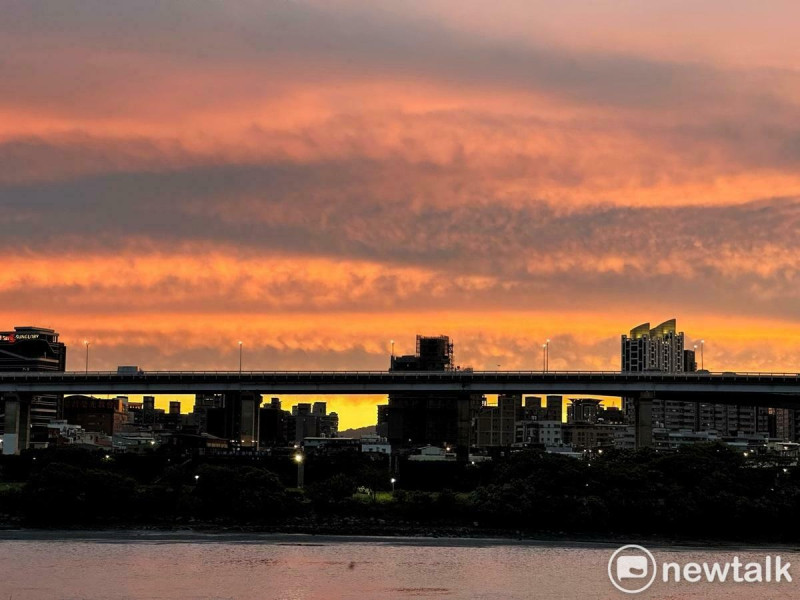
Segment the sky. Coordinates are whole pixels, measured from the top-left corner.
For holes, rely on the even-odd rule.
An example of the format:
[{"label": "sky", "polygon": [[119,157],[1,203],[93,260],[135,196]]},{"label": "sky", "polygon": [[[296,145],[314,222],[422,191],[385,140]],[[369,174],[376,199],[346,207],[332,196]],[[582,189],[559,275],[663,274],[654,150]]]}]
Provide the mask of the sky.
[{"label": "sky", "polygon": [[[800,4],[793,0],[585,0],[425,1],[322,0],[0,0],[0,306],[4,330],[20,324],[54,327],[69,346],[68,369],[85,368],[82,340],[91,340],[90,370],[135,364],[145,369],[238,369],[238,340],[243,342],[243,369],[386,369],[392,339],[397,353],[411,353],[415,334],[452,336],[457,364],[478,369],[539,369],[543,340],[551,338],[550,368],[619,370],[619,336],[641,322],[677,318],[690,346],[705,338],[705,367],[713,370],[800,371],[800,166]],[[376,397],[333,399],[345,427],[374,424]]]}]

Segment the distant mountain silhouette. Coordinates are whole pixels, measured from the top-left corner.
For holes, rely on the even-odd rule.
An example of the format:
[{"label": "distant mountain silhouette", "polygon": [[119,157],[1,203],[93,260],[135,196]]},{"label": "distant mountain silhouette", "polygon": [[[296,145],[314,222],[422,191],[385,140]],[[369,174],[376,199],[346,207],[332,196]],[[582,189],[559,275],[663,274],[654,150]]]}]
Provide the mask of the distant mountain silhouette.
[{"label": "distant mountain silhouette", "polygon": [[368,436],[375,435],[376,426],[374,425],[357,428],[353,428],[339,431],[339,437],[348,438],[359,438],[364,436]]}]

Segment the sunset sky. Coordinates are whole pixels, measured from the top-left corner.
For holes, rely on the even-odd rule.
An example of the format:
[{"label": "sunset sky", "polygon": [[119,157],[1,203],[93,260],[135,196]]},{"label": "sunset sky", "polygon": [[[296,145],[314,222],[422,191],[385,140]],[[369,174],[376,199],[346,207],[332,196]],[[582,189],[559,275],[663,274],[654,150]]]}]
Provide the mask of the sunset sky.
[{"label": "sunset sky", "polygon": [[[238,340],[243,340],[246,369],[386,369],[392,338],[398,353],[413,352],[415,333],[452,336],[457,363],[479,369],[540,369],[542,341],[552,339],[550,369],[619,369],[619,335],[640,322],[676,318],[690,345],[704,337],[706,369],[800,372],[800,4],[795,0],[594,0],[420,1],[0,0],[0,330],[23,324],[54,327],[70,347],[68,369],[84,369],[83,339],[91,340],[91,370],[132,363],[147,369],[238,369]],[[335,399],[344,427],[374,424],[376,398]]]}]

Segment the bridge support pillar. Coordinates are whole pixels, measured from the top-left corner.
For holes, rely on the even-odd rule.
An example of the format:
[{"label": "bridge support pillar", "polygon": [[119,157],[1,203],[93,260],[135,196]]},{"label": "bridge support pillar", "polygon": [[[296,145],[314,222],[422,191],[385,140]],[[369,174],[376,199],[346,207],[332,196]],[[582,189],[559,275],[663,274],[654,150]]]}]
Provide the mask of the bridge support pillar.
[{"label": "bridge support pillar", "polygon": [[3,439],[3,455],[9,455],[18,454],[29,447],[30,437],[30,400],[17,394],[4,394],[5,410],[4,432]]},{"label": "bridge support pillar", "polygon": [[457,400],[457,426],[456,455],[457,461],[464,464],[468,462],[471,442],[473,417],[476,410],[474,406],[475,402],[474,396],[470,394],[461,394]]},{"label": "bridge support pillar", "polygon": [[641,449],[653,446],[652,408],[653,394],[646,391],[634,399],[635,427],[635,449]]}]

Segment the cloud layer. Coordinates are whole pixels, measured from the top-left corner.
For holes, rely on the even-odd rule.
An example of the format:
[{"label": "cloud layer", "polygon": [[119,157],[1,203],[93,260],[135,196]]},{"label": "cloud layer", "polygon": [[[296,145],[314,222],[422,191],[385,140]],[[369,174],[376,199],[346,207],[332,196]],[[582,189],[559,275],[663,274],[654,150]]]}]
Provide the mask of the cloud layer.
[{"label": "cloud layer", "polygon": [[[796,3],[777,2],[767,11],[745,2],[674,3],[564,2],[557,12],[549,3],[508,1],[499,11],[478,3],[441,0],[384,5],[355,0],[336,2],[92,2],[4,2],[0,31],[0,257],[0,301],[8,326],[31,323],[55,326],[71,344],[91,337],[98,369],[137,361],[151,368],[223,368],[233,355],[229,341],[245,338],[252,368],[385,368],[388,339],[410,344],[415,333],[452,334],[460,362],[482,368],[535,368],[543,337],[554,339],[552,365],[557,368],[617,368],[618,336],[639,321],[676,317],[691,339],[708,339],[707,358],[718,369],[798,370],[800,339],[800,79],[796,36],[763,34],[783,31],[800,16]],[[368,402],[360,412],[346,425],[372,418]]]}]

